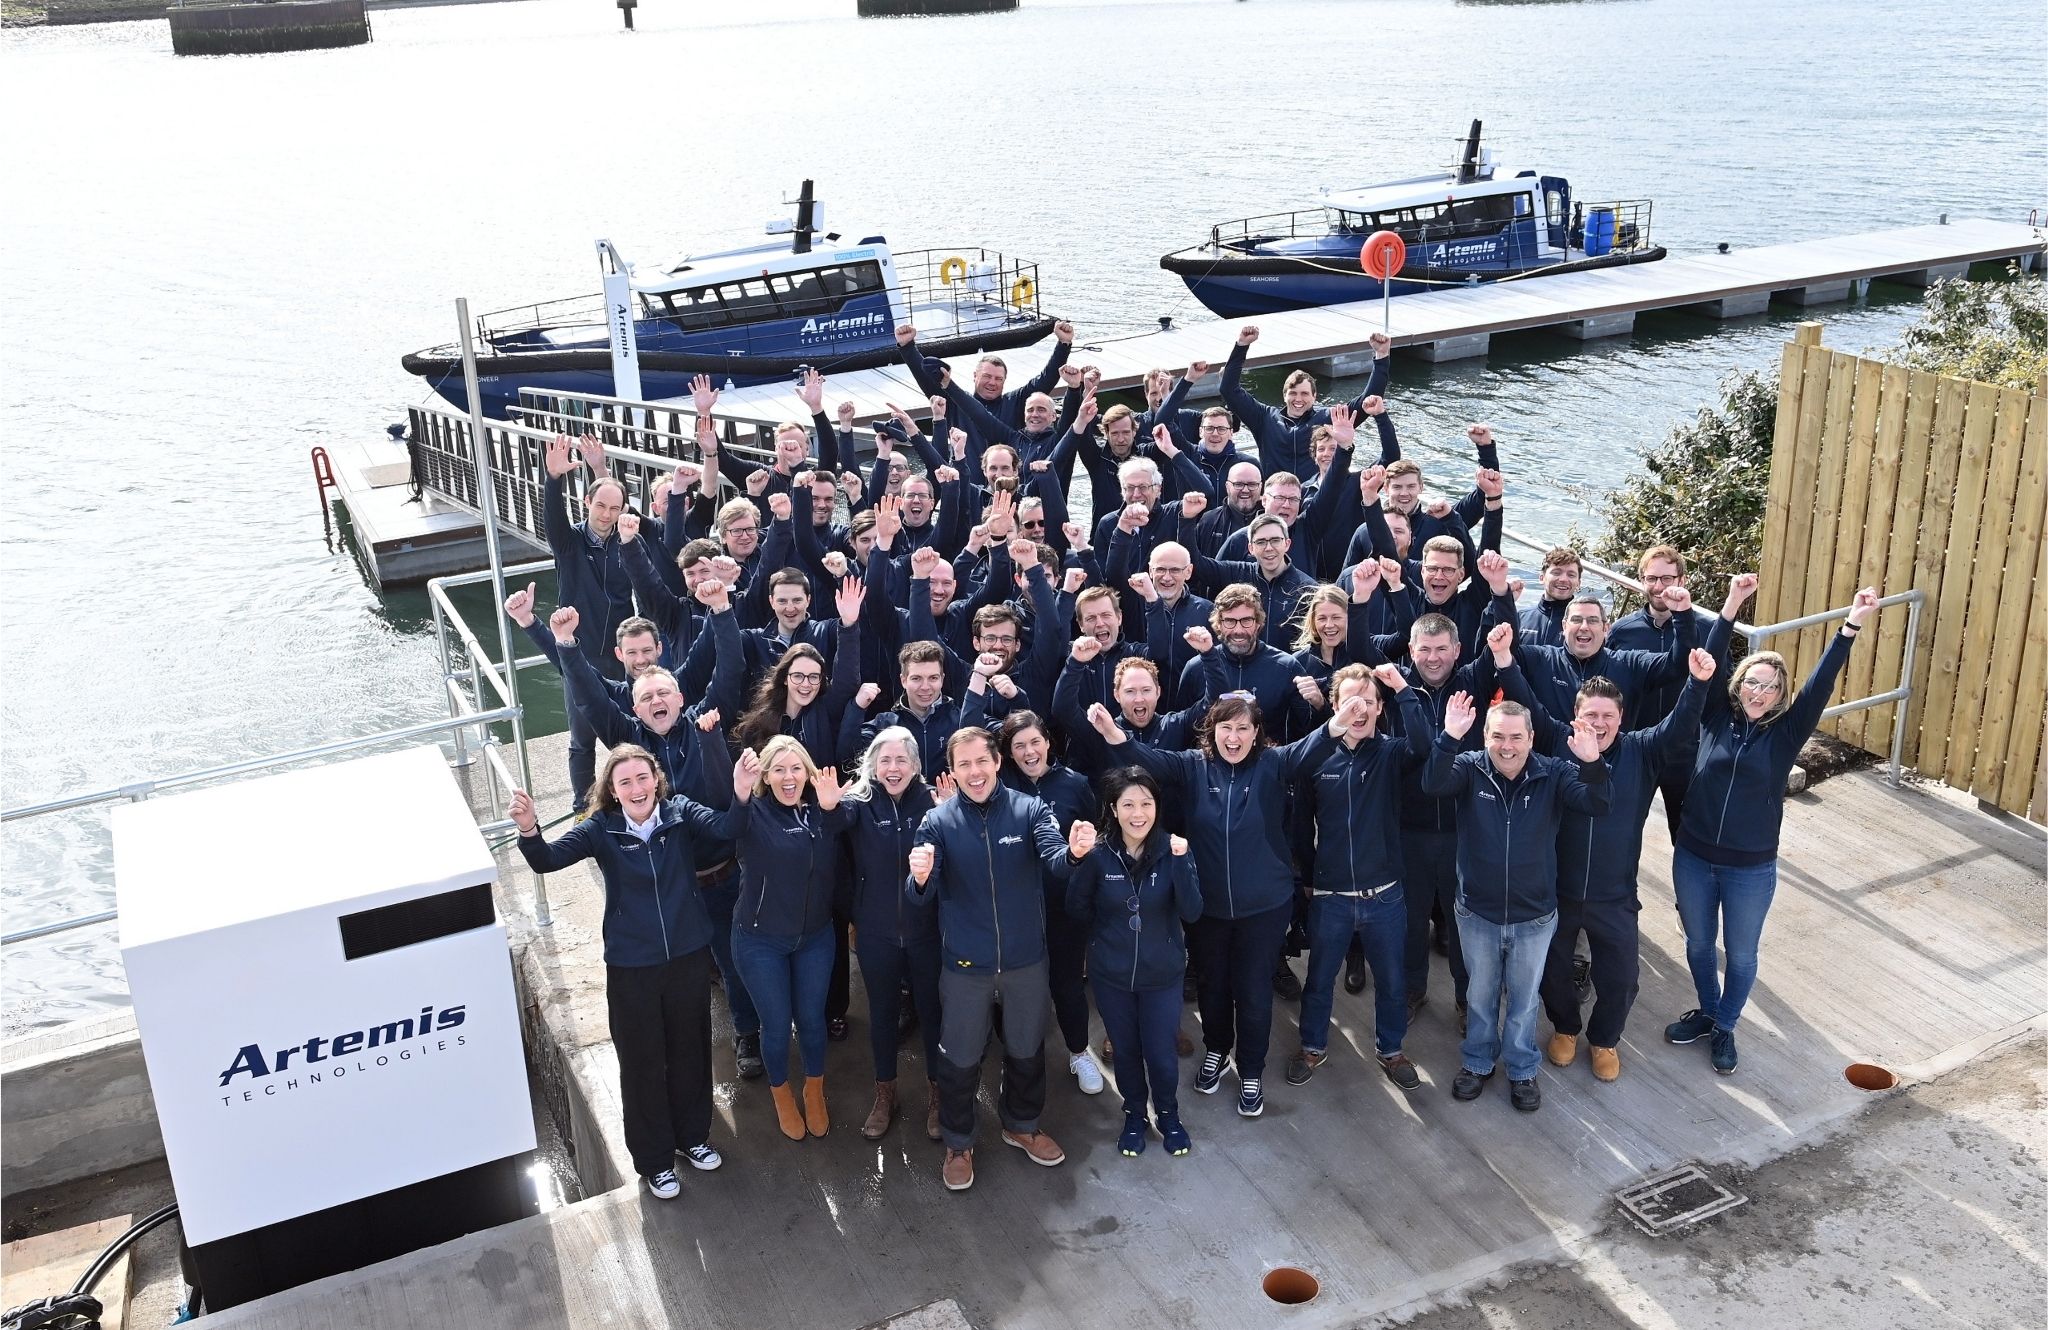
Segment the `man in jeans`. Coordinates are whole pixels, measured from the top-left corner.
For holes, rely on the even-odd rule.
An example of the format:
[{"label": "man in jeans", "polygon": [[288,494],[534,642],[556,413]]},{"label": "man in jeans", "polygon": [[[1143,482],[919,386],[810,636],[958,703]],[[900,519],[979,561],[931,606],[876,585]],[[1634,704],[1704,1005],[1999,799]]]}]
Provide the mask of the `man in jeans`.
[{"label": "man in jeans", "polygon": [[1607,812],[1612,801],[1598,736],[1587,721],[1574,720],[1566,760],[1533,754],[1533,725],[1527,707],[1507,700],[1488,709],[1482,752],[1459,753],[1458,746],[1475,721],[1471,696],[1459,692],[1446,704],[1443,730],[1431,746],[1423,777],[1424,792],[1457,800],[1458,893],[1455,913],[1468,974],[1468,1022],[1452,1096],[1464,1102],[1477,1098],[1501,1061],[1507,1064],[1513,1107],[1529,1113],[1540,1108],[1536,1035],[1540,983],[1557,918],[1556,838],[1566,809],[1596,817]]},{"label": "man in jeans", "polygon": [[1038,1126],[1045,1099],[1044,1036],[1049,1000],[1041,863],[1061,880],[1095,846],[1094,825],[1077,820],[1064,840],[1048,807],[1040,800],[1004,785],[998,777],[1002,760],[993,735],[978,726],[957,730],[947,741],[947,760],[957,792],[926,815],[908,857],[908,895],[921,904],[936,895],[942,944],[940,1057],[933,1071],[939,1087],[941,1131],[946,1150],[941,1179],[950,1191],[972,1187],[977,1095],[993,1007],[1003,1004],[1003,1076],[997,1100],[1003,1142],[1024,1151],[1034,1163],[1050,1167],[1064,1162],[1064,1151]]}]

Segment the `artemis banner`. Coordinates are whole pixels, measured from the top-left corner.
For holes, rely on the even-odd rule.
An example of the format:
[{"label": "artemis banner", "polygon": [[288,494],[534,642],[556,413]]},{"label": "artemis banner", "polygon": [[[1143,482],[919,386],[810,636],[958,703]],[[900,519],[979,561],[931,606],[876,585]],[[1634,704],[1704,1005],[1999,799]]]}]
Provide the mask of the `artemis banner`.
[{"label": "artemis banner", "polygon": [[603,295],[613,371],[613,396],[628,401],[642,401],[630,270],[607,240],[596,241],[603,278]]}]

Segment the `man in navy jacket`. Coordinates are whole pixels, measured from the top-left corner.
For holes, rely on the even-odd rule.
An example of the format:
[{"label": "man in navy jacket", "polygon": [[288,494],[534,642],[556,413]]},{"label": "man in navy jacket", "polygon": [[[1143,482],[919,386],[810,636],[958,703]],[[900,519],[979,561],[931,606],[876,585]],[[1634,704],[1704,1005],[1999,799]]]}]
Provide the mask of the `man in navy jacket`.
[{"label": "man in navy jacket", "polygon": [[[1311,433],[1315,427],[1329,423],[1329,410],[1316,406],[1316,387],[1313,378],[1299,369],[1287,378],[1283,406],[1267,406],[1240,386],[1249,347],[1259,338],[1259,328],[1248,324],[1240,329],[1223,371],[1220,393],[1223,401],[1252,434],[1258,446],[1259,465],[1267,475],[1284,470],[1299,476],[1314,473]],[[1390,340],[1377,332],[1369,337],[1376,358],[1366,388],[1349,405],[1354,416],[1361,412],[1365,398],[1384,394],[1389,377]]]},{"label": "man in navy jacket", "polygon": [[[617,521],[627,502],[624,486],[606,468],[601,447],[592,435],[581,442],[582,459],[573,456],[569,438],[558,435],[546,448],[543,493],[544,528],[555,565],[559,604],[575,606],[587,628],[580,651],[599,673],[612,678],[621,677],[620,663],[609,653],[618,625],[634,614],[632,588],[619,547]],[[573,807],[580,814],[595,774],[594,733],[565,697],[569,720],[569,769]],[[568,513],[565,480],[585,461],[592,467],[593,478],[583,494],[586,520],[572,523]]]},{"label": "man in navy jacket", "polygon": [[906,890],[920,904],[936,895],[942,940],[940,1061],[934,1071],[939,1084],[941,1129],[947,1149],[941,1176],[949,1191],[971,1187],[979,1074],[996,1002],[1003,1004],[1004,1064],[997,1102],[1003,1140],[1045,1167],[1064,1162],[1064,1151],[1038,1126],[1045,1099],[1044,1039],[1049,997],[1041,865],[1062,881],[1095,844],[1094,825],[1078,820],[1064,839],[1044,802],[1003,785],[998,776],[1002,759],[994,736],[976,727],[955,732],[947,744],[950,770],[958,793],[926,814],[909,857]]},{"label": "man in navy jacket", "polygon": [[1500,1062],[1506,1062],[1514,1108],[1530,1113],[1540,1108],[1540,1090],[1535,1079],[1540,1062],[1535,1037],[1540,982],[1557,922],[1557,837],[1567,810],[1596,817],[1608,811],[1612,797],[1593,726],[1575,721],[1564,760],[1533,754],[1533,728],[1528,708],[1508,701],[1488,709],[1482,753],[1458,752],[1476,717],[1472,698],[1459,693],[1446,706],[1444,729],[1432,743],[1423,774],[1424,792],[1457,799],[1459,892],[1455,910],[1468,975],[1468,1022],[1452,1096],[1463,1101],[1476,1099]]}]

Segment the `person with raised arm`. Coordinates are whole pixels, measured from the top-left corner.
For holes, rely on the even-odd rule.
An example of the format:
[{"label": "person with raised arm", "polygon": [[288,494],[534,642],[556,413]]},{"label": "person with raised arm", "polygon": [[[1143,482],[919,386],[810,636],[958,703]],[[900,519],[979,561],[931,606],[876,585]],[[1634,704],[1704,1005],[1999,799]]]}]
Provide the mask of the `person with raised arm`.
[{"label": "person with raised arm", "polygon": [[1383,399],[1371,396],[1363,401],[1363,413],[1374,422],[1381,441],[1381,461],[1353,475],[1357,426],[1346,406],[1331,407],[1331,423],[1314,431],[1318,475],[1304,488],[1308,498],[1296,533],[1306,549],[1302,561],[1319,577],[1337,576],[1357,530],[1365,522],[1365,504],[1376,504],[1386,467],[1399,458],[1399,445]]},{"label": "person with raised arm", "polygon": [[[1062,320],[1054,324],[1055,345],[1041,373],[1013,389],[1007,386],[1007,363],[999,356],[987,353],[978,360],[972,378],[972,400],[1010,429],[1020,428],[1024,424],[1026,404],[1033,393],[1050,393],[1071,353],[1076,330],[1070,322]],[[927,395],[936,395],[947,385],[942,363],[925,357],[915,343],[915,328],[907,325],[896,328],[896,337],[906,364]]]},{"label": "person with raised arm", "polygon": [[542,837],[534,801],[523,789],[512,792],[509,813],[520,834],[517,847],[533,873],[554,874],[588,858],[595,861],[604,892],[602,924],[608,1027],[618,1059],[624,1134],[632,1164],[653,1196],[668,1201],[681,1193],[674,1160],[683,1155],[698,1169],[715,1169],[723,1160],[707,1141],[712,1112],[709,997],[711,925],[696,880],[700,841],[732,837],[734,817],[672,793],[652,753],[629,744],[610,749],[584,818],[551,843]]},{"label": "person with raised arm", "polygon": [[1117,1149],[1128,1158],[1144,1151],[1148,1125],[1156,1127],[1170,1156],[1189,1154],[1192,1142],[1179,1117],[1177,1095],[1179,1022],[1187,955],[1183,926],[1201,917],[1203,901],[1188,840],[1167,833],[1161,817],[1163,800],[1158,780],[1144,768],[1124,767],[1107,774],[1103,782],[1100,819],[1107,832],[1075,866],[1065,889],[1065,914],[1086,931],[1089,980],[1110,1046],[1125,1118]]},{"label": "person with raised arm", "polygon": [[[1221,505],[1207,508],[1196,523],[1194,539],[1190,547],[1215,558],[1230,538],[1240,532],[1262,511],[1264,479],[1255,463],[1238,459],[1217,473]],[[1205,418],[1203,428],[1205,432],[1212,429],[1212,420]]]},{"label": "person with raised arm", "polygon": [[[1192,557],[1195,586],[1221,604],[1224,590],[1234,585],[1252,587],[1259,597],[1266,643],[1284,650],[1305,598],[1318,584],[1316,578],[1292,562],[1293,538],[1287,519],[1269,512],[1252,520],[1242,532],[1251,557],[1247,562],[1212,559],[1196,551]],[[1276,476],[1269,479],[1268,501],[1274,498]],[[1290,491],[1298,503],[1299,486],[1280,486]]]},{"label": "person with raised arm", "polygon": [[1189,547],[1177,541],[1163,541],[1153,547],[1147,567],[1139,572],[1118,561],[1114,553],[1104,575],[1111,585],[1121,584],[1142,603],[1147,655],[1153,660],[1174,704],[1182,704],[1180,682],[1193,652],[1186,644],[1188,630],[1199,627],[1206,629],[1213,615],[1214,602],[1193,593],[1189,586],[1193,565]]},{"label": "person with raised arm", "polygon": [[1582,559],[1578,551],[1568,546],[1555,546],[1544,553],[1539,571],[1540,596],[1537,603],[1521,611],[1517,622],[1518,640],[1522,644],[1561,647],[1565,645],[1564,623],[1568,610],[1582,588]]},{"label": "person with raised arm", "polygon": [[1277,519],[1292,535],[1303,510],[1303,488],[1299,479],[1291,472],[1275,471],[1262,479],[1257,512],[1226,537],[1213,557],[1225,563],[1247,563],[1253,558],[1249,545],[1249,527],[1261,516]]},{"label": "person with raised arm", "polygon": [[[1224,587],[1216,596],[1208,626],[1218,649],[1190,659],[1181,674],[1178,697],[1193,697],[1205,692],[1217,699],[1230,692],[1246,693],[1257,705],[1270,740],[1307,733],[1315,724],[1314,713],[1296,681],[1303,669],[1290,655],[1270,643],[1264,599],[1257,588],[1242,583]],[[1218,670],[1213,682],[1204,678],[1204,671]]]},{"label": "person with raised arm", "polygon": [[1668,651],[1660,654],[1612,649],[1607,644],[1607,604],[1590,588],[1574,593],[1562,621],[1563,644],[1553,647],[1534,644],[1517,635],[1516,654],[1530,690],[1553,716],[1571,715],[1579,688],[1592,677],[1605,678],[1620,688],[1626,706],[1632,706],[1665,680],[1685,678],[1688,654],[1695,644],[1690,595],[1683,587],[1669,593],[1669,603],[1683,612]]},{"label": "person with raised arm", "polygon": [[[1696,648],[1689,655],[1689,674],[1677,707],[1649,728],[1623,729],[1630,719],[1622,690],[1610,680],[1594,677],[1580,687],[1572,720],[1590,724],[1609,770],[1612,806],[1605,816],[1567,810],[1558,838],[1558,918],[1541,984],[1542,1000],[1554,1030],[1545,1055],[1555,1067],[1575,1061],[1579,1036],[1585,1033],[1593,1076],[1606,1083],[1620,1076],[1619,1043],[1637,992],[1640,968],[1638,921],[1641,904],[1637,879],[1644,823],[1662,770],[1674,761],[1689,761],[1696,746],[1703,703],[1717,666],[1712,654]],[[1517,668],[1501,670],[1497,678],[1506,697],[1531,708],[1537,749],[1563,757],[1570,729],[1537,701]],[[1594,1003],[1590,1018],[1583,1017],[1575,975],[1575,949],[1581,932],[1587,938]]]},{"label": "person with raised arm", "polygon": [[896,665],[902,688],[899,697],[869,719],[864,714],[882,695],[880,685],[865,681],[842,716],[838,751],[849,759],[869,749],[875,737],[884,729],[902,729],[914,737],[921,769],[941,770],[947,741],[963,723],[961,701],[944,693],[944,649],[935,641],[913,639],[899,649]]},{"label": "person with raised arm", "polygon": [[[627,503],[625,488],[607,469],[601,446],[593,433],[579,440],[580,458],[567,436],[557,436],[547,445],[544,457],[543,526],[555,567],[559,603],[574,606],[590,627],[579,650],[600,675],[622,678],[621,664],[608,652],[619,625],[634,614],[632,587],[619,548],[617,522]],[[591,787],[595,769],[594,734],[565,697],[569,718],[568,764],[572,795],[578,813]],[[573,523],[568,516],[566,479],[587,463],[593,475],[584,493],[585,520]]]},{"label": "person with raised arm", "polygon": [[907,894],[920,903],[936,898],[942,943],[940,1056],[936,1065],[945,1156],[940,1174],[947,1190],[963,1191],[974,1183],[975,1106],[994,1005],[1002,1003],[1003,1074],[996,1100],[1002,1140],[1042,1167],[1064,1163],[1065,1153],[1039,1125],[1045,1098],[1044,1036],[1049,1001],[1041,868],[1062,878],[1095,847],[1095,827],[1077,821],[1064,840],[1047,805],[1002,784],[1002,759],[994,736],[979,728],[963,728],[949,740],[948,763],[958,793],[926,814],[908,858]]},{"label": "person with raised arm", "polygon": [[[743,877],[733,923],[732,954],[761,1019],[763,1060],[780,1131],[791,1140],[826,1135],[829,1123],[825,1091],[826,1001],[834,963],[834,899],[841,891],[839,836],[850,824],[833,767],[815,765],[796,738],[776,734],[758,753],[749,747],[735,760],[733,815]],[[804,1074],[801,1102],[790,1082],[789,1049],[793,1024]]]},{"label": "person with raised arm", "polygon": [[806,641],[789,647],[755,689],[750,704],[732,728],[732,738],[741,747],[761,749],[774,734],[796,737],[817,767],[838,766],[837,748],[841,719],[860,687],[859,615],[864,592],[858,580],[848,578],[835,593],[839,633],[838,651],[827,675],[827,662],[818,648]]},{"label": "person with raised arm", "polygon": [[1262,1079],[1271,1036],[1274,976],[1293,911],[1294,877],[1285,828],[1285,811],[1291,787],[1333,750],[1342,731],[1363,711],[1365,703],[1353,698],[1331,720],[1290,745],[1273,748],[1263,736],[1258,704],[1239,693],[1225,693],[1210,707],[1196,753],[1168,751],[1132,740],[1103,705],[1090,707],[1087,719],[1119,762],[1128,756],[1186,802],[1189,832],[1205,904],[1201,917],[1190,926],[1189,946],[1198,985],[1205,1054],[1193,1088],[1213,1095],[1233,1062],[1241,1083],[1236,1111],[1247,1119],[1264,1113]]},{"label": "person with raised arm", "polygon": [[[1338,742],[1303,782],[1316,828],[1309,918],[1310,958],[1302,1001],[1299,1048],[1284,1073],[1289,1085],[1305,1084],[1326,1059],[1337,973],[1355,945],[1362,949],[1373,983],[1377,1063],[1391,1082],[1406,1092],[1419,1088],[1419,1077],[1403,1050],[1408,1021],[1403,963],[1407,918],[1397,824],[1400,786],[1406,764],[1423,756],[1428,742],[1426,714],[1400,671],[1388,662],[1369,670],[1362,664],[1345,664],[1332,678],[1330,697],[1338,708],[1359,699]],[[1377,728],[1389,693],[1406,716],[1403,734],[1385,735]]]},{"label": "person with raised arm", "polygon": [[[1673,887],[1686,941],[1686,958],[1700,1004],[1666,1028],[1666,1040],[1677,1045],[1708,1039],[1714,1071],[1732,1075],[1738,1063],[1735,1032],[1755,982],[1762,931],[1776,889],[1778,848],[1788,776],[1802,746],[1815,730],[1860,630],[1877,609],[1878,591],[1867,586],[1856,593],[1842,628],[1833,636],[1802,687],[1793,690],[1786,661],[1775,651],[1752,652],[1729,670],[1727,686],[1708,690],[1698,748],[1673,859]],[[1751,573],[1735,576],[1710,636],[1708,650],[1721,661],[1741,605],[1753,594],[1758,578]],[[1717,935],[1726,953],[1725,975],[1716,959]]]},{"label": "person with raised arm", "polygon": [[[1660,543],[1644,551],[1635,565],[1646,595],[1642,607],[1615,620],[1607,634],[1608,648],[1662,654],[1671,650],[1681,617],[1673,612],[1666,598],[1673,589],[1686,587],[1686,565],[1682,553],[1674,546]],[[1690,756],[1666,766],[1658,780],[1670,834],[1675,844],[1693,767]],[[1656,724],[1675,707],[1679,690],[1672,682],[1649,686],[1633,705],[1630,724],[1640,728]],[[1704,642],[1713,627],[1713,614],[1695,605],[1690,612],[1697,640]]]},{"label": "person with raised arm", "polygon": [[[1284,470],[1298,476],[1312,473],[1312,430],[1329,422],[1329,410],[1317,406],[1316,381],[1304,370],[1294,370],[1285,381],[1282,405],[1274,406],[1262,402],[1241,386],[1248,351],[1261,335],[1255,324],[1240,327],[1222,373],[1220,392],[1223,402],[1255,439],[1260,467],[1268,475]],[[1390,369],[1390,339],[1383,333],[1371,333],[1369,340],[1375,361],[1365,389],[1349,405],[1353,415],[1360,414],[1365,398],[1385,395]]]},{"label": "person with raised arm", "polygon": [[[1197,728],[1212,702],[1205,692],[1189,707],[1167,714],[1161,711],[1160,669],[1152,658],[1127,655],[1116,662],[1109,680],[1109,700],[1119,725],[1134,738],[1160,748],[1183,749],[1193,746]],[[1091,667],[1103,648],[1097,639],[1084,633],[1075,639],[1054,691],[1053,717],[1066,739],[1069,764],[1091,778],[1097,778],[1114,763],[1087,719],[1087,709],[1099,699],[1091,696],[1095,678]],[[1198,656],[1210,650],[1214,641],[1207,628],[1197,624],[1186,631],[1188,650]]]},{"label": "person with raised arm", "polygon": [[1536,753],[1529,709],[1509,701],[1487,709],[1482,752],[1459,751],[1478,714],[1470,695],[1458,692],[1445,705],[1443,730],[1432,740],[1421,779],[1425,793],[1456,800],[1458,893],[1454,911],[1469,979],[1467,1023],[1451,1094],[1459,1101],[1476,1100],[1498,1067],[1505,1062],[1514,1109],[1535,1113],[1541,1105],[1536,1027],[1541,981],[1558,912],[1557,837],[1567,810],[1598,817],[1610,808],[1611,794],[1597,736],[1590,723],[1575,720],[1564,760]]}]

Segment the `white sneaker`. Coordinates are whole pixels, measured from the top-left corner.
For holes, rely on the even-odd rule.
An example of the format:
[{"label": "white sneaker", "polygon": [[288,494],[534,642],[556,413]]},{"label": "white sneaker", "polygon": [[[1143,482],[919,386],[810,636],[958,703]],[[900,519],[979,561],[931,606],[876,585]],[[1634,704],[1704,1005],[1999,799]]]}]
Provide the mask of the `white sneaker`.
[{"label": "white sneaker", "polygon": [[1100,1094],[1105,1088],[1104,1076],[1092,1053],[1085,1050],[1070,1056],[1069,1064],[1070,1070],[1077,1078],[1079,1088],[1084,1094],[1093,1095]]},{"label": "white sneaker", "polygon": [[701,1171],[717,1170],[722,1164],[723,1160],[719,1152],[707,1144],[701,1143],[677,1153],[683,1157],[695,1168]]},{"label": "white sneaker", "polygon": [[680,1182],[673,1170],[665,1170],[645,1179],[649,1192],[658,1199],[671,1200],[678,1196],[680,1191]]}]

